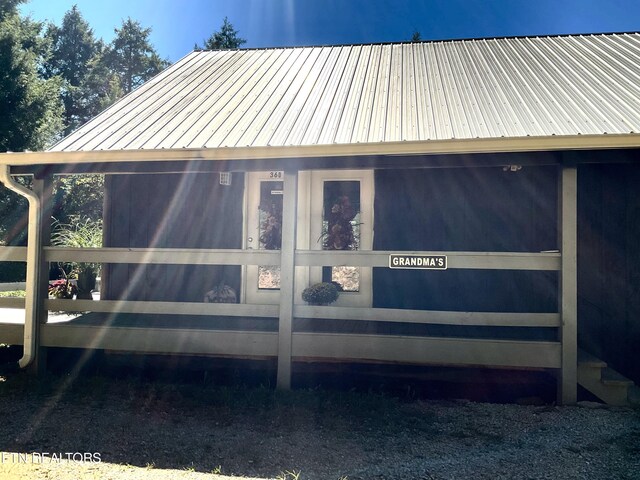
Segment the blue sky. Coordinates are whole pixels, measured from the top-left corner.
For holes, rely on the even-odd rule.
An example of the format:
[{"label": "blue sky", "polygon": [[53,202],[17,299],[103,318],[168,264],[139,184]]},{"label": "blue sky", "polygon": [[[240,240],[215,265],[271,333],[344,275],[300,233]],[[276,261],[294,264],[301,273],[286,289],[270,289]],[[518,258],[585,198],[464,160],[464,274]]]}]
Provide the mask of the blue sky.
[{"label": "blue sky", "polygon": [[200,43],[221,25],[225,15],[248,41],[245,47],[260,47],[384,42],[408,40],[414,31],[419,31],[424,39],[447,39],[523,35],[640,31],[640,0],[351,0],[54,0],[31,0],[20,9],[38,20],[49,20],[59,24],[64,13],[75,3],[98,36],[109,42],[113,36],[113,29],[129,16],[153,30],[151,40],[162,57],[175,61],[191,51],[196,42]]}]

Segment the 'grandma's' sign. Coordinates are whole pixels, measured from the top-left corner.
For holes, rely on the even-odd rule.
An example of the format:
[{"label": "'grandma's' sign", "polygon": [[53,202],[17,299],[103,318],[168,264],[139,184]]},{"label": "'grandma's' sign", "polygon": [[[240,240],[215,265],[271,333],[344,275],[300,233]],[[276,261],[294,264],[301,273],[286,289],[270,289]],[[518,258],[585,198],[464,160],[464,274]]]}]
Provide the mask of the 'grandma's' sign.
[{"label": "'grandma's' sign", "polygon": [[429,255],[395,254],[389,254],[389,268],[396,269],[422,269],[447,270],[447,257],[444,255]]}]

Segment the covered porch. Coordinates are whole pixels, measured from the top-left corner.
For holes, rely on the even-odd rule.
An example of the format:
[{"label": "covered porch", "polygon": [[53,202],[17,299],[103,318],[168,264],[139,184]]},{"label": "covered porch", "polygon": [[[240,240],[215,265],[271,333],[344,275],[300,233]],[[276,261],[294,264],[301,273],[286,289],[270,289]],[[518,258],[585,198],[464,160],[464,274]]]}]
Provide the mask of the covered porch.
[{"label": "covered porch", "polygon": [[[491,367],[528,370],[545,369],[557,375],[561,403],[574,403],[577,389],[576,166],[564,153],[498,154],[473,156],[475,169],[479,160],[489,169],[512,164],[549,165],[558,170],[559,252],[493,252],[378,250],[333,251],[299,248],[296,235],[299,218],[299,174],[307,170],[340,166],[352,169],[419,168],[449,167],[468,168],[471,155],[406,155],[401,157],[371,156],[288,158],[256,160],[215,158],[182,160],[183,152],[162,152],[153,158],[148,151],[126,152],[127,163],[114,161],[114,152],[99,152],[82,156],[57,153],[11,155],[11,159],[27,160],[11,167],[11,173],[32,173],[39,202],[32,204],[28,248],[2,247],[3,261],[27,261],[29,276],[27,281],[26,324],[0,324],[1,343],[31,345],[34,364],[46,361],[37,351],[47,347],[64,347],[175,355],[179,354],[277,360],[277,387],[290,388],[292,362],[363,362],[470,367]],[[280,250],[240,249],[128,248],[75,249],[49,246],[51,216],[48,210],[53,175],[85,172],[124,175],[163,173],[246,172],[266,167],[264,163],[283,174],[282,244]],[[349,266],[388,270],[391,254],[446,256],[448,270],[560,272],[558,307],[556,312],[449,311],[363,306],[305,306],[294,292],[301,288],[296,283],[312,267]],[[276,304],[253,303],[244,296],[238,304],[173,301],[107,300],[103,301],[47,299],[48,263],[61,261],[148,266],[152,265],[279,266],[280,288]],[[63,322],[48,323],[48,311],[83,312],[78,318]],[[1,307],[22,306],[20,299],[0,300]],[[65,163],[71,156],[80,161]]]}]

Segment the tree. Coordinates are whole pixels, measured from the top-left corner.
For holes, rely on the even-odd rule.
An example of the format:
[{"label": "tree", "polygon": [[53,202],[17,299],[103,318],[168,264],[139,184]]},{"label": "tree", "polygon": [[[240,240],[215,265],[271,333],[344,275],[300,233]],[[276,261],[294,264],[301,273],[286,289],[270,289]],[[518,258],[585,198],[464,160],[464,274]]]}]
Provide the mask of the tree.
[{"label": "tree", "polygon": [[413,43],[421,42],[422,40],[421,35],[419,31],[415,31],[412,36],[411,41]]},{"label": "tree", "polygon": [[123,92],[128,93],[168,66],[169,62],[160,58],[149,41],[149,36],[152,28],[142,28],[140,23],[129,18],[123,22],[120,29],[115,29],[116,37],[110,45],[104,57],[106,66],[112,70],[118,78]]},{"label": "tree", "polygon": [[212,50],[227,49],[239,49],[247,40],[238,37],[238,31],[234,29],[233,25],[229,22],[227,17],[225,17],[222,25],[219,31],[213,33],[208,39],[204,41],[204,49]]},{"label": "tree", "polygon": [[[0,152],[10,151],[37,150],[44,148],[54,137],[61,127],[62,105],[58,97],[60,81],[56,78],[45,80],[38,77],[38,68],[46,51],[46,44],[40,35],[42,25],[29,19],[23,19],[18,15],[17,6],[22,1],[16,0],[0,0]],[[23,197],[3,188],[0,194],[0,243],[22,244],[26,241],[27,213],[27,203]],[[12,269],[12,265],[5,264],[0,274],[4,279],[8,271]],[[18,279],[24,274],[24,266],[18,265]]]},{"label": "tree", "polygon": [[43,66],[43,73],[46,78],[57,76],[61,77],[63,82],[60,94],[65,107],[64,119],[65,125],[65,136],[92,117],[87,109],[91,110],[91,106],[82,101],[83,93],[83,82],[91,69],[91,60],[97,53],[98,46],[92,30],[82,16],[75,4],[64,16],[60,27],[50,23],[44,37],[50,42],[51,51]]},{"label": "tree", "polygon": [[43,25],[27,18],[23,19],[19,17],[16,6],[19,2],[15,0],[0,0],[0,113],[0,152],[8,151],[37,150],[44,148],[61,129],[62,105],[58,95],[60,87],[60,78],[41,79],[38,74],[38,65],[42,65],[47,42],[39,35]]},{"label": "tree", "polygon": [[118,76],[108,65],[105,56],[107,51],[102,41],[98,41],[97,52],[89,62],[88,66],[88,70],[81,83],[77,99],[79,106],[82,110],[87,120],[92,118],[100,113],[109,106],[122,97],[124,93]]}]

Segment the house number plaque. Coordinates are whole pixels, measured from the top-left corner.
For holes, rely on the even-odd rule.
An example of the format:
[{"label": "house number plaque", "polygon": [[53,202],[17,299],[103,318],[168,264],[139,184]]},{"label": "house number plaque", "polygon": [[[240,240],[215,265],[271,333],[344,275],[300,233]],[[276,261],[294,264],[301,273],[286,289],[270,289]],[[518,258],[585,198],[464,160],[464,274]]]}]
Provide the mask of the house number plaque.
[{"label": "house number plaque", "polygon": [[389,254],[389,268],[394,269],[419,269],[442,270],[447,270],[447,255],[424,255],[402,254]]}]

